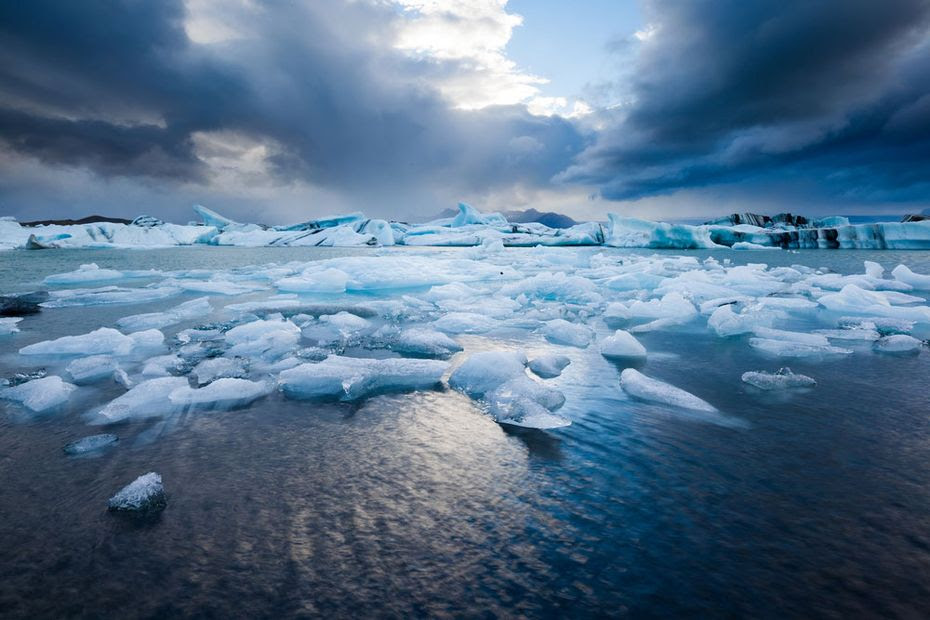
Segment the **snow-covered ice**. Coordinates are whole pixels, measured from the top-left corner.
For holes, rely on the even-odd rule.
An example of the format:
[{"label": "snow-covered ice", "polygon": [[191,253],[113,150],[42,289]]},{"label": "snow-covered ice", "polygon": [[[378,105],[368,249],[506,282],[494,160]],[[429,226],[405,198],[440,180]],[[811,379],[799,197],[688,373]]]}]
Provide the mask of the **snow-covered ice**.
[{"label": "snow-covered ice", "polygon": [[167,504],[167,497],[163,486],[161,474],[150,472],[140,476],[123,488],[108,500],[108,509],[112,511],[120,511],[141,513],[146,512],[156,512],[164,509]]},{"label": "snow-covered ice", "polygon": [[816,385],[816,381],[809,376],[793,373],[788,367],[784,367],[773,373],[763,371],[751,371],[743,373],[741,377],[742,381],[762,390],[776,390],[792,388],[812,387]]}]

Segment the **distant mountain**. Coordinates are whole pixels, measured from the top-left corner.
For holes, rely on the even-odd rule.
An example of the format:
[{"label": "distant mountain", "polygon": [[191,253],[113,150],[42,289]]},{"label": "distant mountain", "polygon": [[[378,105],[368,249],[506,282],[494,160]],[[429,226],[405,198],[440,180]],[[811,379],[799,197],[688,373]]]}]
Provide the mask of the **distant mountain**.
[{"label": "distant mountain", "polygon": [[[551,228],[567,228],[576,225],[578,222],[566,215],[554,212],[541,212],[532,208],[527,210],[519,211],[514,210],[503,212],[503,214],[509,222],[516,223],[540,223]],[[429,219],[439,219],[452,218],[459,214],[459,209],[446,209]]]},{"label": "distant mountain", "polygon": [[27,222],[20,222],[21,226],[27,227],[31,227],[47,225],[60,225],[64,226],[71,225],[77,225],[106,222],[110,223],[129,224],[132,220],[121,218],[115,218],[97,215],[92,215],[79,219],[43,220]]},{"label": "distant mountain", "polygon": [[532,208],[524,211],[509,211],[502,213],[510,222],[519,223],[528,223],[537,222],[552,228],[568,228],[578,223],[570,217],[556,212],[541,212]]}]

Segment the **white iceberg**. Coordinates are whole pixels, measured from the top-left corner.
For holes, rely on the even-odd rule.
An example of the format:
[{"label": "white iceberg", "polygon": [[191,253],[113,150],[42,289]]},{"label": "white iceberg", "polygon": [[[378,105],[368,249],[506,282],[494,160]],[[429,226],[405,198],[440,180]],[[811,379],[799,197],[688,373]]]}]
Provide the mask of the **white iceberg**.
[{"label": "white iceberg", "polygon": [[552,378],[560,376],[563,371],[571,362],[569,357],[562,355],[545,355],[534,358],[528,362],[528,366],[531,371],[538,376],[545,379]]},{"label": "white iceberg", "polygon": [[435,388],[449,365],[445,361],[398,358],[379,359],[357,358],[331,355],[319,363],[306,363],[284,371],[279,376],[278,383],[285,396],[296,399],[337,399],[345,401],[357,400],[373,393],[397,392]]},{"label": "white iceberg", "polygon": [[752,371],[744,373],[741,377],[742,381],[762,390],[778,390],[792,388],[812,387],[816,385],[816,381],[810,377],[803,375],[793,373],[790,368],[784,367],[773,373],[762,371]]},{"label": "white iceberg", "polygon": [[545,323],[540,332],[551,342],[558,344],[563,344],[581,348],[587,347],[593,340],[595,335],[592,329],[585,326],[572,323],[563,319],[555,319]]},{"label": "white iceberg", "polygon": [[628,367],[622,371],[620,378],[620,385],[626,393],[637,399],[669,405],[675,407],[716,413],[717,409],[705,401],[686,391],[656,379],[648,377],[636,370]]},{"label": "white iceberg", "polygon": [[59,376],[47,376],[22,383],[13,387],[0,388],[0,397],[9,400],[19,403],[26,408],[35,413],[42,413],[66,403],[73,391],[77,389],[75,385],[65,382]]},{"label": "white iceberg", "polygon": [[618,328],[613,335],[602,340],[600,344],[600,352],[604,357],[616,359],[645,359],[647,355],[647,350],[634,336],[627,331]]}]

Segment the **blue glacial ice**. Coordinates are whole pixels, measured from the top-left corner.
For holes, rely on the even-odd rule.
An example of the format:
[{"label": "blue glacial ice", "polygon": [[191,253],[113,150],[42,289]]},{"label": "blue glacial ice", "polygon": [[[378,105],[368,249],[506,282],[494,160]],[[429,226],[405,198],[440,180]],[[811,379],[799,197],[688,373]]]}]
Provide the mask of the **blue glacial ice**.
[{"label": "blue glacial ice", "polygon": [[164,509],[167,504],[167,497],[163,485],[161,476],[153,471],[140,476],[124,487],[108,500],[108,507],[110,511],[139,513],[156,512]]}]

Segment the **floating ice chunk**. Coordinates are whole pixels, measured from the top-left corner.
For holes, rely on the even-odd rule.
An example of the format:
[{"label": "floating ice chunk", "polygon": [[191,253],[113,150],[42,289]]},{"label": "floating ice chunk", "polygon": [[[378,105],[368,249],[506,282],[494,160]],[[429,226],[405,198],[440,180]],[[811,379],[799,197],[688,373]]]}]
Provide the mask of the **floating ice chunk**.
[{"label": "floating ice chunk", "polygon": [[511,379],[521,376],[525,376],[526,356],[522,351],[488,351],[473,354],[450,375],[449,385],[464,392],[474,398],[479,398]]},{"label": "floating ice chunk", "polygon": [[679,318],[667,318],[657,319],[644,324],[633,326],[628,330],[632,333],[643,333],[665,329],[683,324],[687,322],[687,317],[681,317]]},{"label": "floating ice chunk", "polygon": [[21,317],[10,317],[8,318],[0,318],[0,336],[8,335],[19,331],[17,323],[23,320]]},{"label": "floating ice chunk", "polygon": [[541,331],[544,336],[551,342],[559,344],[563,344],[583,348],[588,346],[594,338],[594,332],[589,327],[572,323],[563,319],[557,319],[546,322]]},{"label": "floating ice chunk", "polygon": [[95,263],[83,264],[76,271],[50,275],[44,279],[44,283],[52,285],[62,285],[81,284],[91,282],[99,282],[122,279],[125,275],[121,271],[109,269],[102,269]]},{"label": "floating ice chunk", "polygon": [[870,277],[877,279],[882,278],[885,270],[879,263],[872,261],[864,261],[865,274]]},{"label": "floating ice chunk", "polygon": [[221,378],[243,378],[247,376],[248,372],[247,362],[241,358],[216,357],[203,360],[193,369],[191,373],[196,379],[199,385],[204,385]]},{"label": "floating ice chunk", "polygon": [[119,368],[114,371],[112,377],[115,382],[123,387],[128,390],[134,386],[134,382],[129,377],[125,370]]},{"label": "floating ice chunk", "polygon": [[824,355],[842,355],[851,354],[853,350],[827,345],[808,344],[794,341],[787,341],[764,338],[750,338],[749,342],[750,346],[757,349],[770,354],[783,357],[804,357]]},{"label": "floating ice chunk", "polygon": [[0,388],[0,397],[17,402],[33,412],[40,413],[61,405],[67,401],[76,386],[66,382],[57,376],[47,376],[19,384],[14,387]]},{"label": "floating ice chunk", "polygon": [[346,291],[346,287],[349,277],[347,273],[339,269],[329,268],[321,271],[303,273],[303,274],[278,280],[275,285],[279,290],[300,293],[342,293]]},{"label": "floating ice chunk", "polygon": [[476,313],[464,312],[452,312],[441,317],[432,323],[432,327],[440,331],[453,334],[468,333],[483,333],[492,330],[498,326],[498,322],[490,317]]},{"label": "floating ice chunk", "polygon": [[735,242],[731,247],[731,249],[736,250],[779,250],[782,248],[773,246],[768,246],[750,242]]},{"label": "floating ice chunk", "polygon": [[133,341],[133,350],[150,350],[160,348],[164,343],[164,334],[160,331],[156,329],[148,329],[143,331],[133,332],[127,336]]},{"label": "floating ice chunk", "polygon": [[734,312],[731,305],[724,305],[715,310],[708,320],[708,326],[716,332],[718,336],[727,337],[752,332],[761,327],[770,326],[778,315],[762,310],[757,306],[748,306],[739,313]]},{"label": "floating ice chunk", "polygon": [[108,507],[109,511],[119,511],[143,513],[161,511],[167,506],[167,497],[164,490],[161,476],[153,471],[139,477],[124,487],[108,500]]},{"label": "floating ice chunk", "polygon": [[610,302],[605,309],[603,316],[604,320],[629,320],[632,316],[627,305],[621,302]]},{"label": "floating ice chunk", "polygon": [[754,372],[750,371],[745,373],[741,376],[742,381],[763,390],[774,390],[791,388],[812,387],[816,385],[816,381],[810,377],[803,375],[793,373],[790,368],[784,367],[774,373],[762,371]]},{"label": "floating ice chunk", "polygon": [[94,382],[112,375],[114,371],[118,368],[118,364],[114,358],[108,355],[96,355],[88,357],[78,358],[70,362],[66,369],[71,378],[75,383],[82,384]]},{"label": "floating ice chunk", "polygon": [[520,295],[541,300],[586,304],[595,304],[602,302],[602,297],[597,291],[596,285],[590,280],[581,276],[569,275],[562,272],[544,272],[504,286],[501,290],[502,294],[515,298]]},{"label": "floating ice chunk", "polygon": [[286,397],[298,399],[337,399],[347,401],[359,399],[374,393],[429,389],[438,385],[448,365],[445,361],[395,358],[383,359],[371,359],[330,356],[318,363],[306,363],[284,371],[279,376],[279,385]]},{"label": "floating ice chunk", "polygon": [[922,341],[909,335],[898,334],[882,337],[873,344],[876,351],[888,353],[907,353],[918,352],[924,344]]},{"label": "floating ice chunk", "polygon": [[569,357],[562,355],[544,355],[535,358],[529,361],[528,366],[533,373],[542,378],[552,378],[560,376],[562,372],[571,362]]},{"label": "floating ice chunk", "polygon": [[899,281],[909,285],[918,290],[930,291],[930,275],[925,275],[916,273],[903,264],[900,264],[892,270],[892,276]]},{"label": "floating ice chunk", "polygon": [[411,328],[401,332],[392,345],[392,349],[400,353],[418,356],[447,357],[462,350],[462,346],[443,332],[422,328]]},{"label": "floating ice chunk", "polygon": [[176,353],[153,357],[148,359],[143,367],[141,374],[145,377],[161,377],[170,376],[173,371],[177,372],[184,366],[184,362]]},{"label": "floating ice chunk", "polygon": [[261,284],[235,282],[221,279],[204,281],[190,280],[175,280],[170,283],[185,291],[199,293],[203,293],[219,295],[233,296],[263,290],[267,287]]},{"label": "floating ice chunk", "polygon": [[366,319],[345,311],[334,314],[321,315],[319,318],[320,322],[327,324],[337,329],[344,334],[349,334],[365,330],[372,327],[372,323]]},{"label": "floating ice chunk", "polygon": [[114,329],[104,327],[83,335],[73,336],[65,336],[57,339],[39,342],[19,349],[19,354],[26,355],[84,356],[103,354],[118,355],[128,355],[136,343],[134,339]]},{"label": "floating ice chunk", "polygon": [[119,327],[128,331],[136,331],[154,328],[162,328],[185,321],[206,316],[212,312],[212,307],[207,297],[202,297],[181,304],[164,312],[160,312],[140,314],[124,317],[116,321]]},{"label": "floating ice chunk", "polygon": [[671,292],[666,294],[660,299],[653,299],[647,302],[637,300],[631,303],[628,308],[630,316],[635,319],[640,318],[654,319],[665,318],[686,318],[698,314],[695,306],[678,292]]},{"label": "floating ice chunk", "polygon": [[45,308],[56,308],[80,306],[128,304],[147,303],[180,294],[181,289],[175,286],[168,286],[133,288],[124,288],[113,286],[91,289],[71,289],[52,292],[50,299],[40,305]]},{"label": "floating ice chunk", "polygon": [[91,422],[99,424],[107,424],[129,419],[136,419],[161,416],[170,413],[173,409],[173,405],[167,397],[174,389],[188,387],[188,379],[181,377],[162,377],[141,382],[122,395],[103,406]]},{"label": "floating ice chunk", "polygon": [[877,330],[869,328],[850,328],[848,329],[824,329],[816,330],[815,333],[822,335],[829,339],[856,341],[874,341],[882,336]]},{"label": "floating ice chunk", "polygon": [[816,346],[828,346],[829,342],[826,336],[819,334],[812,334],[776,329],[765,327],[757,327],[753,329],[753,333],[757,336],[768,339],[794,342]]},{"label": "floating ice chunk", "polygon": [[611,289],[622,291],[645,290],[652,290],[661,284],[665,278],[658,274],[643,272],[631,272],[612,277],[605,281],[604,285]]},{"label": "floating ice chunk", "polygon": [[225,334],[225,340],[231,347],[227,353],[228,356],[237,356],[250,358],[257,357],[263,357],[270,360],[280,358],[295,348],[300,339],[301,332],[299,328],[291,322],[281,319],[268,319],[255,321],[234,327]]},{"label": "floating ice chunk", "polygon": [[567,418],[551,413],[563,405],[566,398],[560,391],[542,385],[524,375],[507,381],[485,395],[489,413],[498,423],[531,428],[548,429],[564,427],[572,424]]},{"label": "floating ice chunk", "polygon": [[881,335],[904,334],[908,334],[914,329],[914,321],[884,317],[841,317],[836,324],[844,329],[868,329],[875,330]]},{"label": "floating ice chunk", "polygon": [[107,433],[87,436],[67,444],[63,447],[63,451],[67,454],[72,455],[81,455],[100,450],[113,445],[119,441],[118,436]]},{"label": "floating ice chunk", "polygon": [[661,381],[646,376],[633,368],[627,368],[622,371],[620,378],[620,384],[623,390],[632,397],[642,400],[665,404],[675,407],[711,412],[717,412],[716,408],[705,401],[686,391]]},{"label": "floating ice chunk", "polygon": [[220,378],[203,387],[195,389],[187,385],[180,386],[171,391],[168,398],[172,405],[181,409],[206,410],[217,409],[221,410],[242,407],[267,394],[273,390],[273,383],[261,381],[257,382],[239,378]]},{"label": "floating ice chunk", "polygon": [[647,350],[635,337],[625,330],[619,329],[613,335],[601,341],[600,346],[601,353],[604,357],[620,359],[644,359],[647,355]]},{"label": "floating ice chunk", "polygon": [[719,246],[711,240],[710,229],[706,226],[675,225],[620,216],[614,213],[608,213],[609,221],[606,236],[605,245],[616,247],[631,247],[687,249],[714,248]]},{"label": "floating ice chunk", "polygon": [[877,291],[867,291],[853,284],[848,284],[840,292],[822,295],[818,300],[821,305],[830,310],[855,314],[875,315],[899,319],[926,322],[930,322],[930,307],[924,306],[909,307],[893,306],[885,294]]}]

